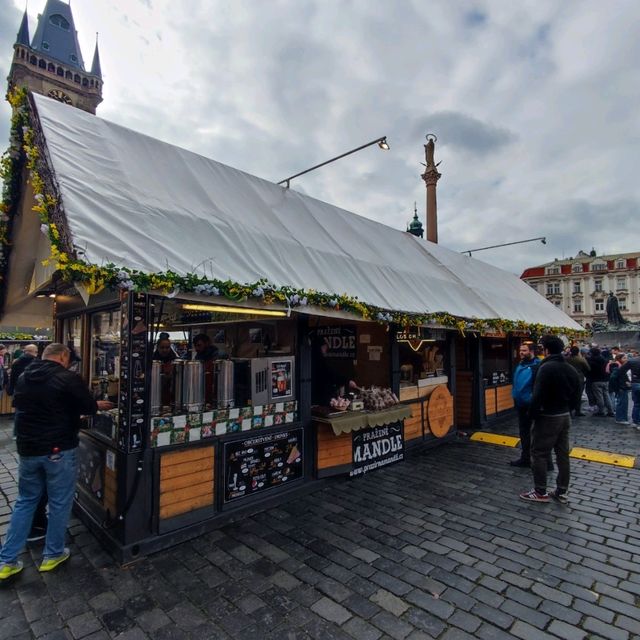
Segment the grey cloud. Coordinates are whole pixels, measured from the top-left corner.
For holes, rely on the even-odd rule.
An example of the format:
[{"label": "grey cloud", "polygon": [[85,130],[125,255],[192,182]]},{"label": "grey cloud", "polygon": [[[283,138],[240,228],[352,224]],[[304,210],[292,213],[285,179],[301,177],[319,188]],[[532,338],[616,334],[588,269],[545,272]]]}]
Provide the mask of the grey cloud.
[{"label": "grey cloud", "polygon": [[427,133],[431,132],[437,135],[441,145],[448,145],[479,155],[508,145],[516,139],[516,135],[505,128],[496,126],[460,112],[448,111],[434,113],[419,119],[412,128],[413,136],[423,136]]}]

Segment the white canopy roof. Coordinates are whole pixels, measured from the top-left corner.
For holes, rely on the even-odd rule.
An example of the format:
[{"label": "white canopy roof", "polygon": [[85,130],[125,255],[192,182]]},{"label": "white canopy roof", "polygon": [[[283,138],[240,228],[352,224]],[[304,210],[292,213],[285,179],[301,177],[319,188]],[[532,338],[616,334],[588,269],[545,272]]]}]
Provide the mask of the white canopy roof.
[{"label": "white canopy roof", "polygon": [[271,284],[352,296],[383,309],[413,313],[445,312],[466,318],[498,318],[579,329],[579,325],[512,274],[340,208],[248,174],[215,161],[149,137],[39,95],[33,95],[74,244],[85,249],[84,258],[94,264],[109,262],[150,273],[171,270],[179,274],[197,273],[212,278],[249,284],[265,277]]}]

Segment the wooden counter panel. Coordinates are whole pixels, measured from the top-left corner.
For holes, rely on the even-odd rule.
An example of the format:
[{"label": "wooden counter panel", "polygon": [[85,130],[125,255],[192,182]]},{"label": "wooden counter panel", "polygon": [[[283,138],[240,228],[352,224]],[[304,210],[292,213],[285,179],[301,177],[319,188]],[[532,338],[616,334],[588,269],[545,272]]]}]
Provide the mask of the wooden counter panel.
[{"label": "wooden counter panel", "polygon": [[494,415],[497,411],[496,392],[496,388],[486,388],[485,391],[485,410],[486,416]]},{"label": "wooden counter panel", "polygon": [[472,389],[473,373],[466,371],[459,371],[456,377],[456,390],[455,403],[457,422],[459,426],[467,426],[471,425],[473,396]]},{"label": "wooden counter panel", "polygon": [[411,410],[411,416],[404,419],[404,439],[406,441],[422,437],[423,431],[422,402],[418,402],[414,403],[407,403]]},{"label": "wooden counter panel", "polygon": [[4,390],[1,395],[0,400],[0,414],[5,415],[9,414],[13,414],[15,411],[12,406],[12,402],[13,398]]},{"label": "wooden counter panel", "polygon": [[317,437],[317,465],[318,469],[322,469],[344,465],[351,465],[353,453],[352,450],[352,437],[350,433],[344,433],[338,436],[335,435],[330,425],[316,422],[315,425]]},{"label": "wooden counter panel", "polygon": [[507,410],[513,408],[514,404],[512,396],[512,385],[506,385],[497,388],[497,411],[499,412]]},{"label": "wooden counter panel", "polygon": [[159,513],[161,520],[172,517],[207,506],[214,506],[214,472],[215,446],[206,446],[161,454],[160,467],[160,485]]},{"label": "wooden counter panel", "polygon": [[213,481],[208,481],[201,483],[191,485],[183,488],[168,491],[161,488],[160,501],[160,508],[176,503],[196,499],[205,496],[213,497]]},{"label": "wooden counter panel", "polygon": [[104,502],[103,500],[104,508],[108,510],[113,516],[117,511],[117,473],[115,469],[113,470],[105,466]]},{"label": "wooden counter panel", "polygon": [[179,502],[165,506],[160,508],[159,514],[161,519],[166,519],[192,511],[201,508],[212,505],[213,501],[212,495],[204,495],[197,498],[190,499],[183,502]]},{"label": "wooden counter panel", "polygon": [[173,491],[179,489],[190,486],[193,484],[199,484],[205,482],[213,482],[214,478],[214,470],[213,467],[188,475],[183,475],[172,478],[164,478],[162,483],[161,492]]}]

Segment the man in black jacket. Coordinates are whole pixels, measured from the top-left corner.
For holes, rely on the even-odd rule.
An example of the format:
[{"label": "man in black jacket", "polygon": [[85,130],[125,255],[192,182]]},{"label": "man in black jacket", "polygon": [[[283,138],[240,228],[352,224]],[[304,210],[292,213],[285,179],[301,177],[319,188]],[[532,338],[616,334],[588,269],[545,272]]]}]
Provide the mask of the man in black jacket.
[{"label": "man in black jacket", "polygon": [[[562,353],[564,346],[562,340],[558,336],[546,335],[541,340],[545,355],[545,359],[540,366],[535,380],[531,404],[531,412],[533,419],[531,453],[534,488],[519,495],[521,499],[533,502],[549,502],[552,497],[561,502],[566,502],[570,476],[569,448],[569,431],[571,424],[571,411],[579,409],[581,397],[581,387],[579,377],[575,369],[565,361]],[[547,460],[552,450],[555,451],[558,470],[556,490],[547,494]]]},{"label": "man in black jacket", "polygon": [[619,376],[627,375],[627,371],[631,371],[631,395],[633,403],[632,414],[632,421],[636,429],[640,430],[640,357],[633,357],[635,358],[628,359],[626,363],[620,367]]},{"label": "man in black jacket", "polygon": [[69,558],[69,549],[64,546],[66,530],[73,500],[77,470],[78,434],[81,414],[95,414],[98,409],[110,409],[114,405],[107,401],[96,401],[81,378],[67,369],[70,362],[70,351],[65,345],[54,343],[45,348],[41,361],[34,361],[20,377],[15,388],[14,403],[18,412],[16,420],[17,447],[20,458],[19,471],[19,493],[0,555],[0,582],[20,572],[23,568],[18,556],[25,544],[34,513],[43,492],[47,491],[49,503],[49,520],[40,572],[51,571]]},{"label": "man in black jacket", "polygon": [[9,395],[13,396],[17,382],[20,376],[24,371],[36,358],[38,354],[38,347],[34,344],[29,344],[24,347],[23,354],[14,361],[11,366],[9,378],[9,382],[7,390]]}]

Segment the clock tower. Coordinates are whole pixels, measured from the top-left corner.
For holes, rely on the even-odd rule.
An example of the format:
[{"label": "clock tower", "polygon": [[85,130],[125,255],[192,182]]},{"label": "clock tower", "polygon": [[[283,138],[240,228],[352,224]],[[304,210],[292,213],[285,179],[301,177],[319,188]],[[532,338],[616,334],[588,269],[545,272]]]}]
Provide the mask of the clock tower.
[{"label": "clock tower", "polygon": [[97,106],[102,102],[102,78],[97,40],[90,72],[85,70],[70,5],[60,0],[47,0],[43,13],[39,15],[34,37],[30,42],[28,19],[26,8],[24,13],[14,46],[14,54],[8,78],[9,87],[16,86],[26,86],[30,91],[50,97],[88,112],[95,114]]}]

